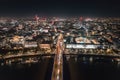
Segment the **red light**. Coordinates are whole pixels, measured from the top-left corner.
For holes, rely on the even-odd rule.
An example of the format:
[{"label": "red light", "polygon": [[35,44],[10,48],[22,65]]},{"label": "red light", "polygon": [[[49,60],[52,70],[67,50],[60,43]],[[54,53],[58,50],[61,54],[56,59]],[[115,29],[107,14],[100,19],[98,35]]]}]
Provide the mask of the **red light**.
[{"label": "red light", "polygon": [[83,17],[80,17],[79,20],[82,21],[83,19]]}]

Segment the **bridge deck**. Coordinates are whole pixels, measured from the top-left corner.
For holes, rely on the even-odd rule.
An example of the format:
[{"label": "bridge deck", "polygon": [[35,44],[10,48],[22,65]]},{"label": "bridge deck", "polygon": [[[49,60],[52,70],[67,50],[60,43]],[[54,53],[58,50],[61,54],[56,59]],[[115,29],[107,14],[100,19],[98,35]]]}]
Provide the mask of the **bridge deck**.
[{"label": "bridge deck", "polygon": [[52,76],[51,80],[63,80],[63,58],[62,54],[56,54],[54,59],[54,63],[53,68]]}]

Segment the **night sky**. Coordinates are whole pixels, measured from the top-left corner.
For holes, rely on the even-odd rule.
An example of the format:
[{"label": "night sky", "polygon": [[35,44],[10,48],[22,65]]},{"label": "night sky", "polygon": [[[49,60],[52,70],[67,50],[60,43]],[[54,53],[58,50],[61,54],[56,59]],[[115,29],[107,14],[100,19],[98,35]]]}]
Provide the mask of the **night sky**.
[{"label": "night sky", "polygon": [[115,0],[85,0],[0,0],[0,16],[29,16],[37,14],[45,16],[88,16],[95,17],[93,16],[100,17],[98,16],[109,17],[109,16],[116,17],[120,17],[120,8],[119,1]]}]

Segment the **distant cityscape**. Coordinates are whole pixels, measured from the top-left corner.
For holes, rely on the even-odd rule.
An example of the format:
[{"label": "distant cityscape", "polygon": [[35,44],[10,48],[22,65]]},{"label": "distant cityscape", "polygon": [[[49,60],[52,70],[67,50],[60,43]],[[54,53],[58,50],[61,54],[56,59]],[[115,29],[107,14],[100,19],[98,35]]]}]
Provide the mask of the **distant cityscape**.
[{"label": "distant cityscape", "polygon": [[[76,18],[56,18],[58,17],[49,18],[39,17],[36,15],[35,17],[31,18],[14,19],[8,18],[1,18],[0,21],[0,47],[3,51],[4,49],[11,50],[28,48],[32,48],[32,47],[37,49],[37,51],[41,50],[36,47],[39,47],[40,49],[41,45],[39,44],[50,44],[53,46],[49,46],[53,49],[53,48],[56,43],[56,38],[59,34],[60,33],[64,34],[64,42],[67,44],[83,44],[88,44],[93,45],[91,44],[104,45],[100,48],[107,47],[105,48],[115,49],[115,51],[119,51],[120,46],[118,44],[120,43],[119,32],[120,27],[119,29],[120,23],[119,25],[120,19],[118,18],[88,18],[84,17]],[[2,56],[2,53],[1,54]]]}]

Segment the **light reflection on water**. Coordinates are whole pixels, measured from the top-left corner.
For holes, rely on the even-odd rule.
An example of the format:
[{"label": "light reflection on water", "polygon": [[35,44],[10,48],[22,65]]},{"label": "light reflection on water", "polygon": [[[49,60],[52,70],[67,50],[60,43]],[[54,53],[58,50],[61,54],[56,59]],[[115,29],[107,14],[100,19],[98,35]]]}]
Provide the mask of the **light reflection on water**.
[{"label": "light reflection on water", "polygon": [[[21,63],[13,64],[15,63],[5,65],[5,64],[2,66],[0,66],[0,80],[48,80],[48,78],[51,78],[51,74],[49,74],[53,72],[52,71],[53,58],[45,58],[39,62],[33,63],[29,63],[19,64]],[[47,75],[48,74],[50,75]]]},{"label": "light reflection on water", "polygon": [[64,57],[64,75],[63,75],[65,80],[120,80],[119,73],[120,75],[120,63],[118,63],[114,61],[113,60],[108,58],[109,59],[105,58],[94,58],[93,56],[93,59],[89,58],[81,57],[76,59],[75,57],[72,57],[68,59],[69,58]]}]

